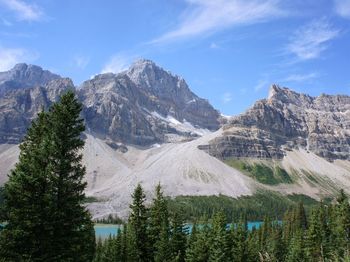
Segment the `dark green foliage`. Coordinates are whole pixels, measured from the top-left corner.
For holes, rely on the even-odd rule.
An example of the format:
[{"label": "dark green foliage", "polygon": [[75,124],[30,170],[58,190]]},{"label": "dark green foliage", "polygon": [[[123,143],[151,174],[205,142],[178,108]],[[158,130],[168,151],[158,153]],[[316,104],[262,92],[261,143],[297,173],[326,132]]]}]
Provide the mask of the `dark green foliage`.
[{"label": "dark green foliage", "polygon": [[228,233],[226,229],[227,221],[224,213],[223,212],[219,212],[214,215],[214,217],[212,223],[212,227],[210,239],[209,258],[208,262],[209,261],[214,262],[218,262],[231,261],[231,254],[228,241],[229,241]]},{"label": "dark green foliage", "polygon": [[[326,204],[322,202],[313,209],[308,217],[302,203],[296,204],[286,212],[283,221],[277,221],[272,217],[266,216],[262,224],[258,229],[248,230],[246,218],[242,217],[238,223],[234,223],[228,228],[225,213],[221,211],[215,213],[211,220],[205,220],[193,225],[192,233],[188,235],[185,231],[183,220],[179,214],[174,214],[170,220],[170,234],[166,219],[162,219],[163,223],[159,228],[158,239],[154,247],[154,256],[149,256],[147,261],[179,261],[194,262],[223,261],[252,262],[258,261],[275,262],[283,261],[287,262],[340,261],[349,261],[350,248],[348,239],[350,210],[347,196],[342,192],[336,204]],[[125,254],[122,247],[123,238],[130,238],[130,234],[125,232],[125,226],[122,234],[119,232],[118,237],[106,240],[104,244],[98,243],[95,261],[140,261],[136,256],[138,248],[133,242],[127,242],[127,256],[122,258],[116,254]],[[151,208],[158,213],[160,209],[155,207],[164,200],[159,186]],[[151,219],[147,223],[147,227],[150,227]]]},{"label": "dark green foliage", "polygon": [[150,255],[149,248],[149,240],[147,232],[147,210],[145,206],[145,195],[142,188],[140,184],[138,184],[134,191],[132,197],[133,201],[130,206],[131,212],[129,219],[129,236],[130,234],[129,240],[134,250],[133,251],[132,260],[139,261],[147,261]]},{"label": "dark green foliage", "polygon": [[225,196],[179,196],[168,200],[169,210],[172,212],[181,212],[187,221],[193,221],[205,215],[212,217],[217,212],[221,210],[225,213],[228,221],[239,221],[241,214],[245,214],[248,221],[254,221],[263,220],[265,216],[275,219],[282,219],[285,212],[289,209],[295,207],[300,199],[305,200],[307,209],[317,205],[317,201],[302,195],[292,195],[290,198],[277,193],[267,192],[261,192],[251,196],[243,196],[236,199]]},{"label": "dark green foliage", "polygon": [[[155,256],[158,252],[162,253],[160,256],[158,253],[157,257],[164,257],[165,253],[164,246],[168,240],[170,236],[170,232],[169,217],[168,211],[167,202],[163,194],[160,184],[157,184],[155,191],[155,197],[153,200],[152,206],[150,208],[150,213],[148,230],[150,249],[151,256]],[[169,245],[167,247],[169,250]]]},{"label": "dark green foliage", "polygon": [[4,194],[7,225],[0,236],[0,255],[11,261],[31,260],[38,261],[91,261],[94,253],[95,243],[93,225],[88,212],[82,204],[85,198],[84,191],[86,184],[83,180],[85,169],[81,164],[82,156],[79,150],[83,148],[84,143],[80,136],[85,129],[83,121],[80,117],[81,104],[77,102],[73,92],[68,92],[61,97],[60,102],[53,105],[48,112],[41,112],[33,123],[20,147],[20,154],[19,161],[9,177],[9,181],[5,185]]},{"label": "dark green foliage", "polygon": [[121,219],[116,215],[109,214],[108,217],[100,219],[98,219],[94,220],[95,223],[106,224],[123,224],[124,221]]},{"label": "dark green foliage", "polygon": [[293,183],[292,179],[286,171],[286,170],[277,165],[273,168],[269,166],[262,163],[258,163],[250,164],[243,161],[234,159],[226,160],[225,159],[225,163],[232,167],[236,168],[240,170],[245,174],[255,179],[259,182],[264,184],[275,185],[282,183]]},{"label": "dark green foliage", "polygon": [[185,257],[186,248],[187,240],[187,236],[186,232],[185,223],[181,213],[174,213],[172,218],[171,229],[171,236],[170,245],[172,253],[172,257],[177,261],[181,262],[184,261]]}]

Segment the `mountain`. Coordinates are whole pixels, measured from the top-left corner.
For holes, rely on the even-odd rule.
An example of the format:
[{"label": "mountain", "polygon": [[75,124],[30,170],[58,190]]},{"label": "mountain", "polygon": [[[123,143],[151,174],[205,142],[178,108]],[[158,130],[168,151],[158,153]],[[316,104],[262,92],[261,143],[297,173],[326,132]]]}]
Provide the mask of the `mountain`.
[{"label": "mountain", "polygon": [[223,136],[216,138],[210,142],[206,148],[210,154],[219,158],[245,157],[282,159],[289,150],[302,148],[328,160],[332,160],[341,159],[350,160],[350,96],[338,95],[333,96],[324,94],[318,97],[312,97],[304,94],[300,94],[288,89],[273,85],[270,89],[269,97],[255,103],[251,109],[241,115],[231,118],[229,123],[223,127],[224,132]]},{"label": "mountain", "polygon": [[61,78],[60,76],[52,73],[46,70],[44,70],[40,67],[35,65],[29,65],[23,63],[15,65],[11,70],[4,72],[0,72],[0,96],[10,90],[20,89],[25,88],[45,85],[52,80]]},{"label": "mountain", "polygon": [[[350,97],[324,95],[313,97],[273,85],[268,98],[258,101],[242,115],[230,117],[224,125],[218,111],[213,108],[207,100],[200,98],[191,91],[184,79],[165,70],[149,60],[137,60],[126,72],[101,74],[85,82],[75,91],[83,106],[83,114],[86,124],[84,156],[83,161],[87,168],[86,179],[88,183],[86,194],[97,200],[87,205],[95,218],[114,213],[126,218],[132,191],[139,182],[143,185],[150,200],[155,184],[161,183],[167,195],[172,197],[180,195],[196,196],[221,194],[235,198],[260,192],[278,192],[284,195],[301,194],[317,199],[333,195],[342,187],[350,193],[350,133]],[[47,108],[66,90],[74,88],[72,80],[55,75],[53,80],[49,77],[41,77],[16,86],[4,88],[0,96],[0,185],[6,181],[6,176],[17,160],[19,152],[18,145],[32,119],[42,107]],[[11,81],[19,83],[30,67],[53,76],[37,66],[20,65],[2,75],[19,70],[18,77],[13,77]]]},{"label": "mountain", "polygon": [[219,129],[219,113],[210,105],[208,101],[200,98],[191,92],[184,79],[174,75],[148,60],[139,60],[132,65],[129,70],[118,74],[109,73],[95,76],[92,80],[84,82],[78,92],[80,98],[85,107],[84,114],[88,128],[98,137],[118,142],[144,146],[156,143],[180,141],[200,136],[205,132],[213,131]]}]

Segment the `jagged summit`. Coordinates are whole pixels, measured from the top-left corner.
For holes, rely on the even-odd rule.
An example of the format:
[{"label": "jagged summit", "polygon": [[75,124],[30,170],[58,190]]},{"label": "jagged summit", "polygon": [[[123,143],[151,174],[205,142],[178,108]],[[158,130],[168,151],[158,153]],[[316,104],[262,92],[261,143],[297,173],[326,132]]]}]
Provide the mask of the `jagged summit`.
[{"label": "jagged summit", "polygon": [[53,73],[47,70],[44,70],[39,66],[21,63],[15,65],[12,69],[4,72],[0,72],[0,96],[10,90],[14,90],[18,89],[31,87],[36,86],[42,86],[55,79],[62,78],[58,75]]},{"label": "jagged summit", "polygon": [[212,154],[220,158],[240,157],[263,158],[273,158],[280,159],[284,157],[287,150],[302,148],[312,151],[317,155],[331,160],[340,159],[345,159],[350,160],[350,96],[338,95],[322,95],[317,97],[313,97],[305,94],[298,93],[287,88],[282,88],[277,85],[272,85],[269,94],[268,99],[264,99],[256,102],[253,106],[244,113],[238,116],[231,118],[229,122],[224,128],[226,131],[224,136],[216,139],[211,142]]}]

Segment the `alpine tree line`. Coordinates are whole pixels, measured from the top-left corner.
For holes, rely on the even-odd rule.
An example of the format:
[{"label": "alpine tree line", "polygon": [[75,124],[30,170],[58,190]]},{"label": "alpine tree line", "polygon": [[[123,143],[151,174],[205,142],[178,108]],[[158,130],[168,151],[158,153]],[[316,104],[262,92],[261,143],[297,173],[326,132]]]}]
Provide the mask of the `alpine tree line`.
[{"label": "alpine tree line", "polygon": [[193,224],[191,232],[179,213],[169,214],[167,202],[159,184],[156,188],[155,197],[151,205],[147,208],[145,204],[145,194],[139,184],[134,191],[129,220],[116,235],[105,240],[98,239],[94,262],[125,261],[181,261],[196,262],[217,261],[230,262],[234,261],[245,262],[265,261],[269,262],[286,261],[290,262],[319,261],[350,261],[350,209],[349,200],[343,190],[333,204],[326,204],[322,202],[307,216],[302,203],[287,211],[282,221],[274,221],[270,218],[266,217],[260,227],[248,231],[247,222],[244,217],[235,223],[227,220],[225,214],[221,211],[217,212],[211,219],[204,219]]},{"label": "alpine tree line", "polygon": [[85,144],[80,135],[85,129],[83,121],[80,115],[82,108],[72,91],[68,91],[58,102],[52,105],[48,111],[42,111],[33,122],[20,146],[19,161],[9,175],[9,179],[2,190],[3,205],[0,209],[0,221],[6,221],[6,226],[0,232],[0,262],[50,261],[75,262],[128,261],[132,262],[151,261],[225,261],[350,261],[350,209],[349,200],[343,190],[333,203],[321,203],[307,215],[302,203],[287,211],[282,221],[268,216],[258,229],[248,230],[244,213],[239,221],[228,221],[224,212],[218,211],[208,219],[204,218],[194,223],[191,233],[186,224],[181,211],[170,212],[168,208],[168,200],[164,195],[160,185],[156,186],[153,202],[147,207],[144,191],[141,185],[137,185],[132,196],[129,218],[117,235],[104,240],[96,241],[91,217],[84,205],[86,199],[84,192],[86,185],[84,181],[85,168],[82,164],[81,150]]}]

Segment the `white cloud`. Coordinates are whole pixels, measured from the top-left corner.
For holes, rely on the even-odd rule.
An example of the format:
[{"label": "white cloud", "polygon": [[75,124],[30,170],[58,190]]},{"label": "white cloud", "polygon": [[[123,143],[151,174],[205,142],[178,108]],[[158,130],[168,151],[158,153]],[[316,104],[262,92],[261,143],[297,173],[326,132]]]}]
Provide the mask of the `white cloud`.
[{"label": "white cloud", "polygon": [[219,45],[213,42],[213,43],[210,44],[210,48],[213,49],[218,49],[219,47]]},{"label": "white cloud", "polygon": [[0,46],[0,71],[5,71],[10,69],[16,64],[22,62],[28,62],[36,59],[38,55],[36,54],[31,53],[25,49],[19,48],[5,48]]},{"label": "white cloud", "polygon": [[229,103],[232,99],[232,94],[229,92],[225,92],[222,96],[222,101],[224,104]]},{"label": "white cloud", "polygon": [[290,75],[287,77],[281,80],[281,82],[303,82],[311,80],[315,78],[319,77],[319,74],[315,72],[311,72],[313,73],[303,74],[294,74]]},{"label": "white cloud", "polygon": [[345,18],[350,18],[350,0],[335,0],[335,10],[337,14]]},{"label": "white cloud", "polygon": [[79,68],[80,69],[85,69],[88,64],[89,64],[90,60],[90,58],[88,57],[83,56],[79,55],[78,55],[73,58],[73,59],[75,66]]},{"label": "white cloud", "polygon": [[259,80],[258,82],[254,87],[254,91],[257,92],[258,92],[268,85],[268,81],[265,79],[261,79],[263,80]]},{"label": "white cloud", "polygon": [[118,73],[127,69],[131,63],[133,59],[134,58],[123,55],[119,54],[118,54],[113,56],[112,56],[107,63],[106,63],[101,71],[101,73]]},{"label": "white cloud", "polygon": [[24,21],[38,21],[42,19],[44,14],[41,8],[34,4],[30,4],[20,0],[0,0],[0,4],[1,4],[10,10],[13,11],[18,19]]},{"label": "white cloud", "polygon": [[298,29],[294,34],[290,42],[287,47],[287,52],[288,52],[294,55],[300,60],[307,60],[314,59],[320,57],[321,53],[327,49],[328,47],[327,43],[339,35],[340,31],[336,29],[325,19],[319,19],[321,20],[316,20]]},{"label": "white cloud", "polygon": [[1,18],[1,21],[3,25],[8,26],[12,26],[13,24],[9,21],[3,18]]},{"label": "white cloud", "polygon": [[167,33],[152,41],[152,43],[158,43],[167,42],[180,39],[211,34],[227,28],[239,25],[244,25],[266,21],[286,14],[279,8],[279,0],[185,0],[189,5],[187,9],[180,15],[180,22],[175,29]]}]

